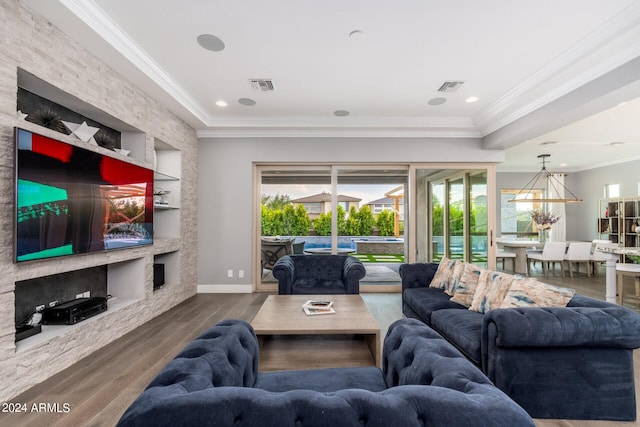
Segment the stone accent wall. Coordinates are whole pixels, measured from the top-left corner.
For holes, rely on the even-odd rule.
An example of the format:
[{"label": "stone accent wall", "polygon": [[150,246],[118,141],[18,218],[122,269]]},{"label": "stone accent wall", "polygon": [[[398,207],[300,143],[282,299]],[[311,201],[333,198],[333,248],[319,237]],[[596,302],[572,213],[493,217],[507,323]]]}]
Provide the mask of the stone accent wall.
[{"label": "stone accent wall", "polygon": [[[0,389],[0,401],[6,401],[69,366],[196,293],[197,201],[197,132],[144,92],[125,80],[113,69],[99,60],[60,30],[16,0],[3,0],[0,4],[0,85],[0,375],[3,385]],[[153,168],[153,142],[157,138],[181,150],[181,237],[167,242],[160,242],[148,247],[17,264],[13,264],[13,222],[14,168],[13,127],[24,125],[16,117],[16,102],[18,69],[24,70],[145,133],[146,141],[144,166]],[[132,260],[144,263],[144,297],[140,302],[80,323],[54,338],[17,352],[14,341],[14,292],[15,281],[110,263],[125,263]],[[153,293],[152,280],[154,255],[168,250],[180,252],[180,282]],[[63,135],[31,127],[36,132],[65,140]]]}]

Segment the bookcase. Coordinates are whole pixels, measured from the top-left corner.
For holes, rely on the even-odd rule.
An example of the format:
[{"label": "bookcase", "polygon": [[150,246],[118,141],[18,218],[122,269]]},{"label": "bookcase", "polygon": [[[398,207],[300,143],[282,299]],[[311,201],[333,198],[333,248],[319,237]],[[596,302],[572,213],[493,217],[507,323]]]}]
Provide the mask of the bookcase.
[{"label": "bookcase", "polygon": [[598,230],[599,238],[606,239],[625,247],[640,247],[640,198],[636,197],[630,198],[601,199],[599,202]]}]

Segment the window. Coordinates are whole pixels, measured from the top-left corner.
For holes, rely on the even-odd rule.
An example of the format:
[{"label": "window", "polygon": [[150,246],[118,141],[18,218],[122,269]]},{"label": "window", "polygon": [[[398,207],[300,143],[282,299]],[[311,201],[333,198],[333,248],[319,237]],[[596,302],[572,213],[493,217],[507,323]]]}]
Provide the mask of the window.
[{"label": "window", "polygon": [[[543,208],[540,202],[525,203],[509,203],[521,190],[515,189],[502,189],[500,197],[501,207],[501,224],[500,228],[502,236],[517,237],[524,237],[528,235],[536,234],[532,228],[531,218],[530,214],[532,210]],[[543,190],[539,190],[533,190],[525,196],[528,198],[543,198]]]},{"label": "window", "polygon": [[605,198],[615,198],[620,197],[620,185],[618,184],[607,184],[605,187]]}]

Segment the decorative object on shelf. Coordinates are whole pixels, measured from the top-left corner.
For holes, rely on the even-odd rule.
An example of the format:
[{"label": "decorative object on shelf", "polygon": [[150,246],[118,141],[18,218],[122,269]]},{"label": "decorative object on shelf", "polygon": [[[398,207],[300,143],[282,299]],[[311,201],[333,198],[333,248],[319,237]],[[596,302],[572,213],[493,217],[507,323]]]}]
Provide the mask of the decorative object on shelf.
[{"label": "decorative object on shelf", "polygon": [[54,130],[61,133],[67,134],[67,129],[64,124],[62,120],[60,115],[50,108],[45,107],[34,112],[29,115],[30,121],[41,126]]},{"label": "decorative object on shelf", "polygon": [[159,188],[155,188],[157,189],[154,189],[154,205],[159,206],[165,207],[169,206],[169,203],[167,195],[171,192],[170,191]]},{"label": "decorative object on shelf", "polygon": [[98,144],[93,137],[100,129],[96,127],[92,127],[87,125],[86,121],[84,121],[80,124],[73,123],[65,121],[61,121],[73,135],[84,142],[86,142],[94,145],[98,145]]},{"label": "decorative object on shelf", "polygon": [[124,149],[120,148],[115,148],[114,151],[125,156],[129,156],[127,155],[132,151]]},{"label": "decorative object on shelf", "polygon": [[[542,159],[542,170],[535,175],[531,179],[509,202],[542,203],[560,203],[581,202],[582,200],[577,197],[546,169],[546,159],[550,157],[550,154],[543,154],[536,156]],[[546,187],[550,193],[566,195],[567,193],[573,196],[569,198],[563,197],[536,197],[536,188],[540,188],[540,185],[536,186],[539,180],[544,177],[546,181]]]},{"label": "decorative object on shelf", "polygon": [[635,233],[640,234],[640,219],[638,219],[637,221],[636,219],[636,224],[637,224],[634,229]]},{"label": "decorative object on shelf", "polygon": [[94,135],[94,139],[97,143],[101,147],[115,151],[116,143],[115,139],[106,133],[101,129]]},{"label": "decorative object on shelf", "polygon": [[23,120],[27,118],[28,114],[24,113],[20,110],[17,110],[17,114],[18,120]]}]

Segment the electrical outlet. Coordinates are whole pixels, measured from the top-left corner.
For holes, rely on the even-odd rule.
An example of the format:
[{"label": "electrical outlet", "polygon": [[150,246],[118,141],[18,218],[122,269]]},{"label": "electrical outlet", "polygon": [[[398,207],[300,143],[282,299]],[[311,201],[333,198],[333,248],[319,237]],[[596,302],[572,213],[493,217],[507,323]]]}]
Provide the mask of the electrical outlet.
[{"label": "electrical outlet", "polygon": [[227,274],[228,278],[232,278],[233,276],[233,270],[231,269],[230,268],[227,272]]},{"label": "electrical outlet", "polygon": [[82,293],[78,294],[76,294],[76,299],[83,298],[84,294]]},{"label": "electrical outlet", "polygon": [[240,278],[244,278],[244,270],[239,270],[238,273],[238,277]]},{"label": "electrical outlet", "polygon": [[87,291],[83,293],[83,297],[88,298],[90,298],[90,293],[91,295],[90,291]]}]

